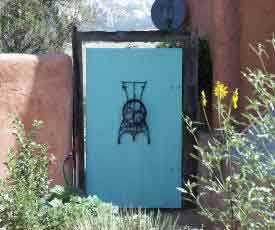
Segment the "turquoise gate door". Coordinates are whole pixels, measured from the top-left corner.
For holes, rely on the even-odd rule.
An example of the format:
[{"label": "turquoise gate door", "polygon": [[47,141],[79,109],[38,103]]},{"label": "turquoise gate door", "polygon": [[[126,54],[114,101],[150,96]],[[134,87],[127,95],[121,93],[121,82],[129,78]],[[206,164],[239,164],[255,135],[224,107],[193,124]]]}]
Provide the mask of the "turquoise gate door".
[{"label": "turquoise gate door", "polygon": [[144,208],[180,208],[182,203],[180,194],[175,188],[181,186],[182,180],[182,120],[181,116],[182,110],[182,49],[175,48],[171,49],[141,49],[137,48],[129,49],[116,49],[93,48],[87,49],[86,64],[87,68],[86,81],[86,143],[87,149],[86,172],[86,190],[88,194],[96,195],[104,201],[113,203],[121,207]]}]

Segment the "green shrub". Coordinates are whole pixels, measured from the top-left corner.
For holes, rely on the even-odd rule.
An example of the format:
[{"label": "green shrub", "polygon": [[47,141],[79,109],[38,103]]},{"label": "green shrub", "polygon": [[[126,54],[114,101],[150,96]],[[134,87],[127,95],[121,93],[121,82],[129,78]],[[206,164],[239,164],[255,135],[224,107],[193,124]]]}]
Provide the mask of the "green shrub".
[{"label": "green shrub", "polygon": [[5,229],[43,229],[40,223],[42,217],[40,211],[43,206],[43,196],[47,193],[49,181],[48,178],[48,157],[47,146],[39,144],[35,142],[35,137],[38,129],[42,128],[42,122],[36,121],[33,122],[33,127],[29,136],[26,135],[24,127],[21,121],[16,117],[13,122],[17,144],[18,151],[13,150],[9,150],[7,166],[9,171],[9,178],[8,183],[2,181],[0,196],[0,227],[5,227]]},{"label": "green shrub", "polygon": [[8,158],[7,167],[9,171],[10,183],[14,186],[19,189],[23,189],[28,191],[32,191],[36,196],[42,196],[48,192],[48,186],[50,182],[48,178],[48,170],[49,158],[48,149],[47,145],[35,143],[35,139],[38,131],[43,126],[43,122],[35,120],[32,125],[32,130],[30,131],[30,135],[27,136],[23,123],[16,117],[13,122],[13,126],[15,133],[17,144],[17,151],[11,149],[8,154]]},{"label": "green shrub", "polygon": [[37,196],[34,192],[21,188],[14,186],[8,186],[2,182],[0,198],[0,228],[7,229],[7,230],[12,229],[35,229],[33,230],[44,229],[41,225],[41,220],[40,211],[42,207],[43,203]]},{"label": "green shrub", "polygon": [[[275,228],[275,144],[275,75],[267,72],[263,61],[263,57],[266,53],[262,45],[258,45],[258,47],[253,49],[257,54],[261,61],[263,70],[258,69],[254,71],[249,70],[244,75],[250,83],[254,91],[254,99],[248,99],[249,103],[248,109],[243,115],[246,120],[245,125],[251,127],[245,132],[239,132],[239,126],[245,123],[236,121],[231,114],[238,106],[238,99],[239,93],[238,89],[234,90],[229,100],[229,106],[225,101],[226,97],[231,93],[223,83],[218,82],[214,92],[217,100],[217,104],[216,108],[218,116],[219,126],[218,130],[212,130],[209,124],[210,134],[210,138],[207,146],[200,144],[197,135],[197,128],[189,118],[185,116],[185,121],[189,130],[194,136],[197,143],[196,148],[198,155],[194,154],[194,156],[207,171],[207,175],[195,176],[197,182],[186,182],[185,188],[178,190],[189,194],[194,198],[191,201],[196,203],[200,209],[201,213],[214,223],[222,224],[225,229],[231,230],[236,229],[246,230],[261,229],[270,230]],[[205,109],[207,105],[206,93],[202,92],[202,107],[205,115]],[[216,201],[214,205],[207,202],[207,196],[215,197]],[[195,195],[194,189],[199,187],[200,192],[199,195]],[[275,51],[275,37],[270,42]]]},{"label": "green shrub", "polygon": [[44,218],[42,223],[45,229],[53,230],[58,229],[66,229],[71,230],[75,224],[75,222],[87,216],[94,216],[94,217],[98,216],[98,211],[102,205],[102,202],[96,197],[89,197],[85,198],[85,197],[72,196],[68,203],[62,203],[62,200],[56,199],[56,198],[49,202],[49,207],[45,208],[45,205],[42,211]]},{"label": "green shrub", "polygon": [[72,26],[81,22],[89,21],[90,24],[94,25],[95,23],[97,10],[91,7],[86,0],[0,0],[0,52],[9,53],[29,53],[33,54],[64,51],[66,43],[70,43]]},{"label": "green shrub", "polygon": [[12,122],[17,143],[16,151],[13,149],[9,151],[7,165],[9,172],[9,181],[0,180],[0,229],[12,230],[16,229],[23,230],[56,230],[71,229],[72,224],[78,219],[88,215],[91,216],[97,216],[97,210],[101,205],[101,201],[96,197],[80,197],[75,195],[75,190],[63,188],[62,186],[58,186],[50,190],[48,186],[50,182],[48,175],[49,154],[47,146],[43,144],[39,144],[35,141],[38,131],[44,124],[40,121],[34,121],[29,135],[26,134],[23,123],[17,117]]},{"label": "green shrub", "polygon": [[73,187],[66,187],[59,185],[55,185],[54,187],[50,189],[50,200],[57,199],[62,201],[62,203],[67,203],[72,197],[77,195],[82,196],[84,194],[77,189]]}]

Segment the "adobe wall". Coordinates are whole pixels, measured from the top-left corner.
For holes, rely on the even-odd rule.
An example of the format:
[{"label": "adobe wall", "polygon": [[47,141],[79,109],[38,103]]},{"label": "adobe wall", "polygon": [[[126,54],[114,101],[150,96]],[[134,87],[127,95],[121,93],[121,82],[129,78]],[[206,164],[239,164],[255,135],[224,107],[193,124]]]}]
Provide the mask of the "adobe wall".
[{"label": "adobe wall", "polygon": [[[242,0],[240,4],[240,12],[242,16],[241,26],[241,30],[240,45],[241,49],[240,53],[241,69],[244,70],[247,66],[253,69],[259,66],[259,61],[250,49],[248,44],[251,43],[253,46],[257,43],[263,43],[267,40],[272,38],[272,34],[275,33],[275,4],[274,0],[266,0],[262,1],[258,0]],[[268,71],[275,73],[275,57],[274,52],[269,45],[266,46],[268,53],[270,56],[269,60],[265,59],[267,66]],[[248,83],[242,78],[240,87],[243,91],[243,95],[250,95],[250,90]]]},{"label": "adobe wall", "polygon": [[[275,7],[274,0],[267,0],[263,1],[257,0],[197,0],[187,0],[190,14],[191,22],[194,28],[198,30],[200,35],[207,38],[209,41],[213,60],[214,82],[220,80],[228,84],[232,88],[236,87],[240,88],[242,98],[252,93],[245,79],[242,77],[241,72],[247,67],[253,67],[258,66],[258,61],[256,57],[249,47],[249,43],[255,44],[271,38],[273,32],[275,32]],[[270,65],[275,60],[273,57],[269,62],[269,70],[275,72],[275,65]],[[244,98],[241,102],[243,110],[245,103]]]},{"label": "adobe wall", "polygon": [[54,154],[56,160],[55,164],[51,165],[49,172],[55,183],[59,184],[63,184],[63,177],[61,171],[61,167],[64,154],[71,152],[72,110],[72,65],[70,57],[62,55],[44,55],[40,56],[28,55],[4,54],[0,56],[0,144],[0,177],[6,177],[7,171],[3,164],[6,160],[8,148],[14,146],[15,142],[14,137],[12,136],[9,124],[9,114],[16,114],[22,119],[28,130],[30,129],[31,123],[34,119],[44,120],[44,127],[41,131],[39,137],[39,142],[49,144],[49,152]]},{"label": "adobe wall", "polygon": [[[252,94],[251,88],[240,72],[249,67],[252,69],[259,67],[259,60],[249,47],[249,44],[254,45],[258,43],[263,43],[268,39],[272,39],[272,33],[275,32],[275,5],[274,0],[187,0],[190,13],[190,18],[193,28],[197,29],[200,35],[208,39],[211,51],[213,62],[214,82],[220,80],[228,84],[230,88],[239,87],[241,95],[241,111],[243,111],[246,104],[244,97]],[[269,71],[275,73],[275,56],[271,48],[266,47],[270,56],[269,60],[265,59]],[[219,204],[216,197],[210,195],[204,198],[206,202],[214,207]],[[213,229],[213,224],[207,221],[202,219],[206,229]],[[199,137],[203,144],[208,140],[208,136]],[[213,119],[214,125],[217,125],[214,118]],[[199,169],[202,174],[204,170]]]}]

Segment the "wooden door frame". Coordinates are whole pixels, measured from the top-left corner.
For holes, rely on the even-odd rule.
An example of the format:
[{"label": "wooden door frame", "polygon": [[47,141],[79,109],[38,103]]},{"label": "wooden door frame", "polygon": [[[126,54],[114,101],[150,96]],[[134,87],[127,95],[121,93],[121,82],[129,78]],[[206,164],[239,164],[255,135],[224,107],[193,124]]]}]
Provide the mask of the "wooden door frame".
[{"label": "wooden door frame", "polygon": [[[198,85],[198,38],[189,32],[183,32],[177,31],[173,32],[157,31],[122,31],[114,32],[92,31],[78,31],[76,26],[74,26],[72,36],[73,65],[74,75],[73,104],[73,152],[75,165],[75,169],[80,171],[78,173],[79,182],[77,178],[74,180],[79,188],[85,191],[85,186],[84,157],[85,159],[84,132],[83,83],[83,73],[82,46],[83,42],[146,42],[181,42],[188,45],[184,49],[182,63],[183,67],[182,80],[182,110],[183,114],[188,115],[193,121],[198,119],[199,98]],[[191,158],[189,154],[193,147],[193,141],[183,122],[182,125],[182,183],[188,179],[189,179],[190,175],[196,173],[197,167],[195,162]],[[75,162],[79,162],[78,166]],[[191,57],[188,59],[185,57]]]}]

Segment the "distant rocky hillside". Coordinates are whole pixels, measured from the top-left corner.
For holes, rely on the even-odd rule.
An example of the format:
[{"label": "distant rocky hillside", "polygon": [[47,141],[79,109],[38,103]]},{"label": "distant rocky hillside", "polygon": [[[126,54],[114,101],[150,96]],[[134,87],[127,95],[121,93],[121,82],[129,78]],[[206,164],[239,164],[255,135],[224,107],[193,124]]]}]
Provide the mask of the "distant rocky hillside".
[{"label": "distant rocky hillside", "polygon": [[[117,30],[133,30],[150,29],[154,28],[151,19],[151,7],[154,1],[155,0],[118,0],[88,0],[92,7],[93,8],[97,9],[98,14],[97,15],[97,25],[92,29],[101,30],[106,30],[110,31]],[[81,29],[85,30],[89,30],[92,25],[86,24],[81,25]]]}]

